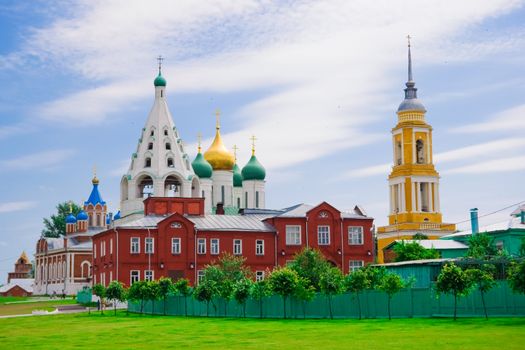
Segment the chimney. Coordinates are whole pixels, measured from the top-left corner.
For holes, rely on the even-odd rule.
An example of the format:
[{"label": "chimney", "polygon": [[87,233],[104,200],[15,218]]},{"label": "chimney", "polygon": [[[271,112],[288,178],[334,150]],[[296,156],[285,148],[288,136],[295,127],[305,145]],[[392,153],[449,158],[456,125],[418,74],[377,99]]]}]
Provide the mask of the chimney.
[{"label": "chimney", "polygon": [[521,224],[525,225],[525,211],[523,208],[520,213],[521,223]]},{"label": "chimney", "polygon": [[220,203],[217,203],[216,211],[216,215],[224,215],[225,213],[224,208],[224,204],[222,202],[218,202]]},{"label": "chimney", "polygon": [[478,211],[478,208],[472,208],[474,209],[470,209],[470,213],[471,223],[472,234],[480,233],[479,232]]}]

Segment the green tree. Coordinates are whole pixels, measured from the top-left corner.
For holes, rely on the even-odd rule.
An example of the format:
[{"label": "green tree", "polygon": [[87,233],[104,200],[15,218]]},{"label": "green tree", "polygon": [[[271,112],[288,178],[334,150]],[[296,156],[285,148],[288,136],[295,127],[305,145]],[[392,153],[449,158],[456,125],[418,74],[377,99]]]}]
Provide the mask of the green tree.
[{"label": "green tree", "polygon": [[498,254],[497,248],[495,246],[493,237],[485,233],[477,233],[471,235],[468,240],[469,247],[467,252],[467,256],[479,259],[484,259],[488,257],[495,256]]},{"label": "green tree", "polygon": [[113,280],[108,286],[106,290],[106,297],[111,300],[112,300],[114,308],[114,314],[116,317],[116,307],[118,302],[122,302],[126,300],[126,293],[124,287],[122,283],[116,280]]},{"label": "green tree", "polygon": [[439,253],[435,248],[427,249],[422,246],[417,242],[408,242],[402,241],[397,243],[396,243],[393,249],[396,255],[395,261],[399,262],[402,261],[420,260],[427,259],[436,259],[440,257]]},{"label": "green tree", "polygon": [[476,284],[481,296],[483,306],[486,319],[488,319],[488,315],[485,300],[485,294],[497,284],[494,278],[495,269],[494,265],[490,264],[483,264],[480,269],[469,269],[465,271],[469,274],[472,283]]},{"label": "green tree", "polygon": [[436,289],[438,293],[451,294],[454,296],[454,320],[457,320],[457,301],[458,297],[465,296],[469,294],[472,285],[472,281],[469,274],[453,263],[449,263],[442,267],[440,274],[438,276],[436,284]]},{"label": "green tree", "polygon": [[41,233],[43,237],[56,238],[66,235],[66,224],[65,220],[67,216],[70,212],[70,202],[73,215],[77,215],[81,211],[81,207],[70,201],[68,202],[59,203],[56,207],[57,213],[52,215],[48,218],[43,219],[44,228]]},{"label": "green tree", "polygon": [[142,316],[144,307],[144,303],[148,295],[148,290],[147,281],[138,281],[133,283],[130,287],[128,291],[128,300],[130,300],[134,302],[140,302],[140,313]]},{"label": "green tree", "polygon": [[514,292],[517,293],[525,294],[525,260],[523,260],[519,263],[513,262],[510,266],[508,272],[508,280],[509,284]]},{"label": "green tree", "polygon": [[147,281],[144,292],[144,299],[152,302],[152,309],[151,314],[154,315],[155,311],[155,301],[160,300],[162,297],[159,284],[157,280]]},{"label": "green tree", "polygon": [[283,298],[283,305],[284,317],[286,320],[286,301],[290,296],[294,294],[296,288],[299,282],[299,277],[296,271],[291,269],[287,267],[281,267],[273,270],[269,277],[270,289],[275,293],[279,295]]},{"label": "green tree", "polygon": [[370,280],[368,279],[368,275],[364,269],[358,269],[353,272],[348,274],[345,279],[345,284],[346,290],[354,294],[357,300],[358,305],[359,319],[362,320],[362,312],[360,300],[360,295],[362,292],[370,287]]},{"label": "green tree", "polygon": [[306,318],[306,303],[312,301],[316,294],[315,288],[311,284],[310,286],[310,281],[303,277],[299,277],[298,283],[293,295],[295,299],[301,302],[302,306],[303,314],[303,318]]},{"label": "green tree", "polygon": [[266,280],[261,280],[254,283],[251,288],[251,295],[253,299],[259,302],[260,316],[261,319],[263,316],[263,300],[272,294],[271,293],[271,292],[268,280],[264,279]]},{"label": "green tree", "polygon": [[414,240],[427,240],[428,238],[428,236],[422,233],[419,232],[415,234],[412,238]]},{"label": "green tree", "polygon": [[171,278],[163,277],[162,277],[158,280],[159,292],[159,293],[163,300],[163,314],[166,315],[166,305],[167,297],[174,292],[175,288]]},{"label": "green tree", "polygon": [[323,255],[319,250],[310,248],[305,248],[297,254],[295,254],[293,262],[288,267],[298,273],[298,276],[309,281],[309,285],[314,287],[316,291],[320,291],[320,277],[324,272],[330,268],[330,264],[326,260]]},{"label": "green tree", "polygon": [[384,275],[381,283],[378,288],[380,290],[384,292],[388,295],[388,312],[389,320],[391,320],[391,303],[392,297],[405,287],[405,284],[402,278],[398,274],[392,273],[388,273]]},{"label": "green tree", "polygon": [[344,289],[344,278],[342,274],[340,269],[333,267],[323,272],[320,278],[320,284],[321,292],[327,296],[329,307],[330,318],[333,319],[332,302],[332,297],[342,293]]},{"label": "green tree", "polygon": [[195,299],[201,302],[206,302],[206,314],[209,318],[209,304],[217,293],[217,286],[215,282],[210,280],[203,279],[197,286],[194,290],[193,295]]},{"label": "green tree", "polygon": [[369,289],[378,289],[381,284],[382,284],[384,277],[388,272],[384,266],[375,266],[369,265],[364,267],[359,269],[359,270],[364,272],[368,281],[369,285],[368,286]]},{"label": "green tree", "polygon": [[177,280],[175,284],[174,285],[175,290],[179,293],[178,294],[184,297],[185,307],[185,316],[187,316],[187,297],[191,295],[192,291],[192,290],[189,285],[189,280],[184,278],[180,278],[182,279]]},{"label": "green tree", "polygon": [[101,314],[103,314],[104,307],[106,294],[106,289],[104,285],[100,284],[95,284],[93,287],[93,294],[99,297],[100,301],[100,304]]},{"label": "green tree", "polygon": [[246,302],[250,294],[251,287],[253,283],[250,279],[246,278],[245,278],[236,282],[234,286],[233,292],[233,296],[237,303],[242,305],[243,309],[243,317],[246,317]]}]

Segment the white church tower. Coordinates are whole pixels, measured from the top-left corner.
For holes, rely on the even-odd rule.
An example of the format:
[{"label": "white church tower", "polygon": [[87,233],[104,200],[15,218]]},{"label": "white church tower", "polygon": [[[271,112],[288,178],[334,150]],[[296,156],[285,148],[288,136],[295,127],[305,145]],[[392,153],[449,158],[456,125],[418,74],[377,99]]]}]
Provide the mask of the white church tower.
[{"label": "white church tower", "polygon": [[154,81],[155,91],[155,100],[139,139],[136,153],[133,153],[129,170],[123,177],[121,181],[121,219],[126,221],[137,216],[143,215],[143,200],[149,196],[162,197],[201,197],[200,183],[192,168],[189,158],[184,149],[183,143],[174,124],[166,99],[166,81],[161,73],[161,57],[159,57],[159,73]]}]

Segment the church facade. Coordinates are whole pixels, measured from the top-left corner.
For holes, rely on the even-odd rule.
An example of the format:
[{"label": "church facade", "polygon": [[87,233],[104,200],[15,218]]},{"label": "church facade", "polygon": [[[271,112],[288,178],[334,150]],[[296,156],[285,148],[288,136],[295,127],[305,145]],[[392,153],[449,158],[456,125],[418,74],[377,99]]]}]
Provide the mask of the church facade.
[{"label": "church facade", "polygon": [[439,190],[439,175],[433,163],[432,136],[432,128],[425,119],[426,109],[421,101],[417,96],[417,89],[413,80],[410,43],[408,49],[408,79],[405,90],[405,97],[397,111],[398,123],[392,130],[393,162],[392,170],[388,178],[389,188],[389,201],[390,207],[387,226],[377,228],[378,263],[384,262],[383,249],[395,240],[404,239],[412,239],[415,234],[420,233],[431,239],[442,237],[455,231],[455,224],[443,223],[440,203]]}]

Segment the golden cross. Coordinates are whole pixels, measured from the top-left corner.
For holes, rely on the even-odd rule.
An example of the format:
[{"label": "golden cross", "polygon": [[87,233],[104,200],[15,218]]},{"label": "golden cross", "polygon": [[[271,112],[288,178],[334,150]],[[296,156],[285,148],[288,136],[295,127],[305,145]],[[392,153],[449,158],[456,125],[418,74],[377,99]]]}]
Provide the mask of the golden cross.
[{"label": "golden cross", "polygon": [[407,35],[408,45],[409,48],[411,45],[410,41],[411,37],[410,35]]},{"label": "golden cross", "polygon": [[161,72],[161,68],[162,62],[164,59],[160,54],[157,58],[159,71],[159,75]]},{"label": "golden cross", "polygon": [[239,149],[235,144],[233,147],[234,153],[235,163],[237,163],[237,150]]},{"label": "golden cross", "polygon": [[256,135],[251,135],[253,136],[249,139],[252,141],[252,155],[256,154],[255,153],[255,141],[258,139],[254,136]]},{"label": "golden cross", "polygon": [[198,142],[198,153],[201,153],[201,146],[202,136],[200,132],[197,134]]},{"label": "golden cross", "polygon": [[216,129],[220,129],[220,110],[218,107],[215,112],[216,118]]}]

